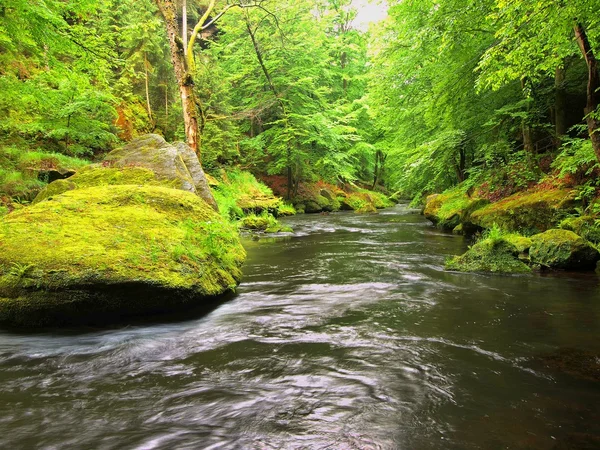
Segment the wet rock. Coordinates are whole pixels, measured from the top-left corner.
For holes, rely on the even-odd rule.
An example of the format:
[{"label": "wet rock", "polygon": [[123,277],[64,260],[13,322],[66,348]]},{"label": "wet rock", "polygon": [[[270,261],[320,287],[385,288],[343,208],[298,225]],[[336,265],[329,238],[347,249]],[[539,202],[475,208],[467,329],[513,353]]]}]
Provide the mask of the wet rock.
[{"label": "wet rock", "polygon": [[453,258],[447,261],[445,266],[447,270],[452,270],[464,272],[483,272],[506,273],[528,273],[532,270],[519,259],[519,251],[516,246],[504,239],[484,239],[475,244],[464,254]]},{"label": "wet rock", "polygon": [[598,260],[600,260],[600,253],[590,243],[571,231],[565,230],[553,229],[536,235],[531,238],[532,243],[529,251],[529,255],[533,263],[538,264],[544,267],[555,269],[566,269],[577,270],[594,269]]}]

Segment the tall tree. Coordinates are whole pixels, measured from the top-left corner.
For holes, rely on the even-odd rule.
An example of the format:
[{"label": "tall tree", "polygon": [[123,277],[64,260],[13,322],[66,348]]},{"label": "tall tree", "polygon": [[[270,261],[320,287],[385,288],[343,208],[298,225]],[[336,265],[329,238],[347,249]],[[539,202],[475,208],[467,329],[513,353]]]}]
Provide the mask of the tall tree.
[{"label": "tall tree", "polygon": [[217,12],[217,0],[211,0],[193,29],[186,48],[179,31],[176,2],[172,0],[155,0],[164,19],[169,40],[172,60],[176,79],[179,88],[183,112],[186,138],[189,146],[200,156],[199,130],[199,112],[194,89],[194,76],[195,72],[194,45],[199,33],[215,25],[220,18],[229,10],[234,7],[245,8],[260,6],[262,1],[258,0],[248,3],[243,2],[226,4]]}]

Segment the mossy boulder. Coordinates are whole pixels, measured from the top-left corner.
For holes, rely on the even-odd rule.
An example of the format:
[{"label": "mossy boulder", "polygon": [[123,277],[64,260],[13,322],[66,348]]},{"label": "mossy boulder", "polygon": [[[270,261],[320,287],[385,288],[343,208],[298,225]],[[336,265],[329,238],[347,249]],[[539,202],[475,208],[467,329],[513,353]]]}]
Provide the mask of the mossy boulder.
[{"label": "mossy boulder", "polygon": [[473,224],[485,229],[492,228],[495,224],[503,230],[528,234],[540,233],[556,226],[562,218],[576,206],[575,193],[569,190],[561,189],[539,191],[528,191],[515,194],[498,202],[490,204],[472,213],[470,219]]},{"label": "mossy boulder", "polygon": [[573,232],[568,230],[553,229],[531,237],[532,244],[529,250],[529,255],[532,262],[546,268],[579,270],[593,269],[600,258],[600,253],[588,242]]},{"label": "mossy boulder", "polygon": [[596,244],[600,244],[600,221],[597,217],[589,215],[583,215],[585,216],[573,217],[569,217],[560,222],[559,227],[566,230],[572,231],[587,240]]},{"label": "mossy boulder", "polygon": [[427,219],[434,223],[437,227],[445,230],[452,231],[458,234],[472,234],[480,230],[479,226],[473,223],[470,219],[473,213],[489,204],[488,200],[477,198],[472,198],[463,192],[458,190],[454,190],[439,194],[434,194],[427,197],[423,213]]},{"label": "mossy boulder", "polygon": [[32,327],[112,320],[116,317],[168,311],[182,305],[198,304],[231,289],[239,282],[245,254],[235,229],[227,224],[206,202],[193,193],[160,186],[106,185],[67,191],[0,219],[0,323],[17,326]]},{"label": "mossy boulder", "polygon": [[72,190],[77,188],[76,184],[69,180],[58,179],[49,184],[39,192],[35,198],[32,203],[35,204],[45,200],[50,199],[67,191]]},{"label": "mossy boulder", "polygon": [[196,155],[190,147],[183,143],[169,144],[161,136],[154,134],[148,134],[134,140],[123,147],[112,151],[106,155],[103,165],[109,167],[125,168],[130,167],[139,167],[149,169],[160,179],[167,180],[178,184],[173,187],[195,193],[206,201],[213,209],[219,210],[211,192],[207,179]]},{"label": "mossy boulder", "polygon": [[475,244],[463,255],[454,257],[446,262],[446,269],[451,270],[465,272],[483,272],[506,273],[529,273],[532,269],[519,259],[519,250],[511,243],[504,239],[484,239]]}]

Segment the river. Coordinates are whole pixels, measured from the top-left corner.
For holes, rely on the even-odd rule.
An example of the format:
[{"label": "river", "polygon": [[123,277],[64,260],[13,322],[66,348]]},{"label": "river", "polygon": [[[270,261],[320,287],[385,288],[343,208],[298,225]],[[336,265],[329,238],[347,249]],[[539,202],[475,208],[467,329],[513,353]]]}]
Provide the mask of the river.
[{"label": "river", "polygon": [[244,240],[248,253],[244,280],[236,295],[215,307],[212,312],[111,328],[20,334],[0,331],[0,449],[538,449],[600,448],[600,382],[591,375],[598,374],[600,347],[600,282],[595,274],[563,274],[512,276],[449,273],[442,270],[446,256],[462,253],[468,245],[463,238],[438,232],[417,212],[401,205],[372,216],[349,213],[297,216],[286,220],[296,230],[292,236]]}]

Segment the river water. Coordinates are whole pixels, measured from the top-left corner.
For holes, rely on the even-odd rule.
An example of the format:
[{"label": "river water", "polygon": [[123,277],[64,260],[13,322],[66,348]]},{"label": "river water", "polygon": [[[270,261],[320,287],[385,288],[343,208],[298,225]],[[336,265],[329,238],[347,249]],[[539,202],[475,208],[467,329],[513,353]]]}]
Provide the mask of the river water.
[{"label": "river water", "polygon": [[465,251],[465,239],[439,232],[414,211],[402,205],[374,215],[341,214],[300,216],[287,220],[296,229],[293,236],[244,240],[249,256],[245,268],[245,278],[236,295],[207,314],[112,328],[21,334],[0,331],[0,448],[9,449],[188,449],[537,449],[600,448],[600,384],[598,380],[600,345],[600,285],[596,274],[505,276],[448,273],[443,270],[444,258]]}]

